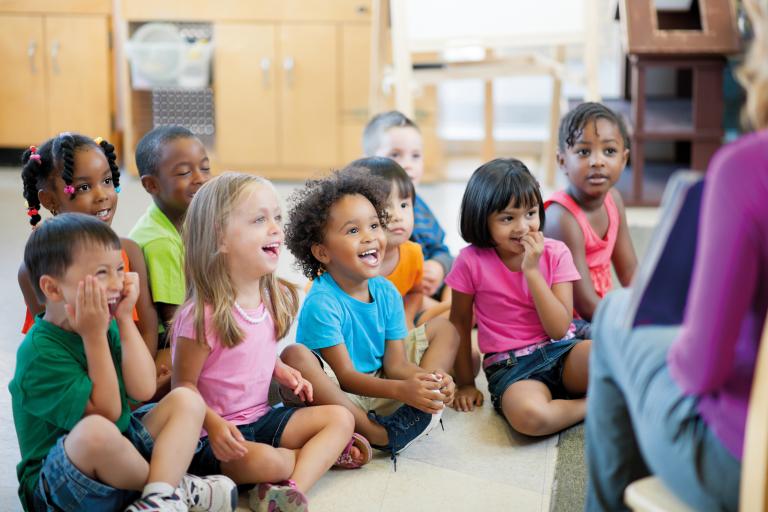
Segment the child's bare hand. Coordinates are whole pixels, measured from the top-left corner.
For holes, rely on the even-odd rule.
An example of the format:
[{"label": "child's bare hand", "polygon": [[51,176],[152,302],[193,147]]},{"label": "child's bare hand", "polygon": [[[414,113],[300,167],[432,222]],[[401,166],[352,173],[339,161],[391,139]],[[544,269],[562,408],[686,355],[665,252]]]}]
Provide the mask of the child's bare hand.
[{"label": "child's bare hand", "polygon": [[139,294],[139,277],[137,272],[125,272],[124,277],[124,287],[119,301],[116,306],[114,312],[116,319],[133,321],[133,310],[136,304]]},{"label": "child's bare hand", "polygon": [[76,298],[76,305],[65,304],[65,308],[69,324],[84,340],[90,340],[105,335],[109,327],[110,317],[107,301],[106,292],[93,276],[87,275],[85,279],[79,283]]},{"label": "child's bare hand", "polygon": [[544,245],[544,238],[542,232],[538,231],[530,232],[522,237],[521,242],[524,248],[524,254],[522,264],[521,266],[523,270],[532,270],[538,268],[539,260],[543,251]]},{"label": "child's bare hand", "polygon": [[473,410],[475,406],[480,407],[483,405],[484,399],[483,394],[473,385],[465,385],[459,387],[456,391],[452,407],[457,411],[468,412]]},{"label": "child's bare hand", "polygon": [[435,294],[442,283],[445,273],[442,265],[438,262],[434,260],[426,260],[423,266],[422,287],[424,294],[431,296]]},{"label": "child's bare hand", "polygon": [[433,414],[439,412],[444,408],[443,395],[440,390],[441,382],[433,373],[417,373],[405,380],[401,381],[401,386],[399,401],[412,406],[426,413]]},{"label": "child's bare hand", "polygon": [[311,383],[303,377],[299,371],[287,365],[278,359],[273,375],[276,381],[283,386],[290,389],[296,396],[306,403],[311,403],[313,400],[313,388]]},{"label": "child's bare hand", "polygon": [[209,442],[215,457],[222,462],[227,462],[241,458],[247,454],[247,449],[244,444],[245,440],[242,434],[233,423],[227,421],[222,418],[214,424],[208,432]]},{"label": "child's bare hand", "polygon": [[455,383],[451,375],[441,370],[436,370],[433,372],[440,380],[440,386],[439,390],[443,395],[443,399],[442,399],[446,406],[451,406],[454,400],[455,392]]}]

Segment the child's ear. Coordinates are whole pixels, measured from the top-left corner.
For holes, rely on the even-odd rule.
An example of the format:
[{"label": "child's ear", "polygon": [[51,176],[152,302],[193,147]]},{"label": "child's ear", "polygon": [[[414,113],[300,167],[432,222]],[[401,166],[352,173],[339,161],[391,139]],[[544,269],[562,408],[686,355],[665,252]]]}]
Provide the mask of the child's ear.
[{"label": "child's ear", "polygon": [[38,192],[38,199],[41,205],[45,208],[51,212],[55,212],[59,211],[57,199],[53,193],[46,189],[39,189]]},{"label": "child's ear", "polygon": [[623,166],[626,167],[630,154],[630,150],[627,148],[625,148],[623,152]]},{"label": "child's ear", "polygon": [[40,277],[39,286],[46,298],[46,302],[58,302],[63,301],[64,298],[57,279],[49,275],[44,275]]},{"label": "child's ear", "polygon": [[330,261],[330,257],[327,250],[324,245],[320,244],[315,244],[311,246],[311,252],[315,259],[324,265],[327,265]]},{"label": "child's ear", "polygon": [[556,160],[558,168],[564,172],[566,171],[565,166],[565,154],[559,150],[558,150],[556,154]]},{"label": "child's ear", "polygon": [[143,187],[150,195],[154,195],[158,192],[159,188],[158,181],[156,177],[152,175],[145,175],[141,176],[140,180]]}]

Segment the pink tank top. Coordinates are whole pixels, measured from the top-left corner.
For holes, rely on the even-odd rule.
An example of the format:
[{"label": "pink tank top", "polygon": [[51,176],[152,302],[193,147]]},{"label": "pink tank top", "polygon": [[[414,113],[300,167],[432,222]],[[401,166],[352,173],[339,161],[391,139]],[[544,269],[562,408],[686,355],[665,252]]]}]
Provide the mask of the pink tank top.
[{"label": "pink tank top", "polygon": [[565,191],[557,191],[545,203],[545,209],[554,202],[560,204],[573,215],[582,231],[585,242],[585,256],[593,285],[598,296],[602,298],[612,287],[611,258],[616,242],[620,220],[618,209],[610,192],[605,196],[604,204],[609,220],[608,229],[604,238],[600,238],[595,232],[582,209]]}]

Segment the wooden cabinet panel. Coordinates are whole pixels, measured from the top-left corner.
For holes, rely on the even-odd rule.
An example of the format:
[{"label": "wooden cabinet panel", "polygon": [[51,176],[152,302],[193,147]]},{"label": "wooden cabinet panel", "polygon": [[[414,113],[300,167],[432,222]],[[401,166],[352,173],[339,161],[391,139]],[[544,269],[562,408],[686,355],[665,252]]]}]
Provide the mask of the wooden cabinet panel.
[{"label": "wooden cabinet panel", "polygon": [[46,64],[48,76],[48,132],[54,134],[64,131],[76,131],[91,136],[110,137],[112,102],[110,87],[112,71],[109,47],[109,30],[107,18],[103,17],[54,15],[45,17],[46,45]]},{"label": "wooden cabinet panel", "polygon": [[279,149],[277,137],[278,122],[277,117],[278,93],[277,68],[275,45],[276,31],[275,26],[249,23],[245,24],[223,22],[215,24],[215,56],[214,61],[216,128],[216,153],[221,165],[241,168],[256,165],[273,166],[279,163]]},{"label": "wooden cabinet panel", "polygon": [[368,112],[368,97],[369,91],[371,32],[370,25],[362,24],[348,24],[341,27],[342,60],[341,65],[341,87],[342,115],[353,118],[357,121],[365,123],[370,116]]},{"label": "wooden cabinet panel", "polygon": [[38,16],[1,15],[0,20],[0,66],[5,72],[0,84],[0,145],[21,147],[39,143],[47,135],[47,103],[45,91],[45,72],[43,18]]},{"label": "wooden cabinet panel", "polygon": [[287,24],[280,27],[280,43],[279,47],[281,96],[280,100],[282,147],[282,165],[320,169],[336,165],[339,159],[339,108],[337,79],[338,61],[337,29],[335,25]]}]

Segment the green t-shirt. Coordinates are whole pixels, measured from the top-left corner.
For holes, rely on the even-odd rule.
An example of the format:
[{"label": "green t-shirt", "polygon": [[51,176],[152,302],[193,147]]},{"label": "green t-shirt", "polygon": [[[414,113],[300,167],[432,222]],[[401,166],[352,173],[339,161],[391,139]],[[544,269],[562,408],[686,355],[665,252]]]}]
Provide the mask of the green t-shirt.
[{"label": "green t-shirt", "polygon": [[184,252],[183,242],[179,233],[173,224],[159,208],[153,203],[140,218],[129,233],[129,237],[137,243],[142,249],[146,264],[150,289],[154,302],[176,305],[181,305],[185,299]]},{"label": "green t-shirt", "polygon": [[[22,458],[17,467],[17,475],[20,486],[19,497],[26,510],[31,510],[32,497],[44,459],[60,437],[68,433],[82,419],[92,391],[92,382],[88,375],[87,360],[82,339],[78,334],[63,329],[43,319],[40,314],[18,349],[14,378],[9,384],[15,428]],[[117,325],[114,319],[110,324],[107,337],[118,380],[123,411],[115,424],[122,433],[127,429],[130,421],[130,411],[121,370],[122,352]]]}]

